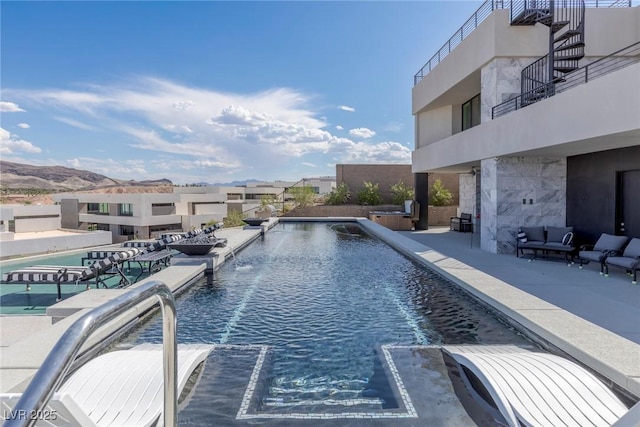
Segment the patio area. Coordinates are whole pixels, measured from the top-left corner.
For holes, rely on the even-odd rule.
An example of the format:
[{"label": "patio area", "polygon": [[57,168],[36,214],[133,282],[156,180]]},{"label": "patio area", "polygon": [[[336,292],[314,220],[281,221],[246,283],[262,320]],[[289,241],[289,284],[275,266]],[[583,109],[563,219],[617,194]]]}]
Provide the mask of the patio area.
[{"label": "patio area", "polygon": [[621,269],[611,269],[609,277],[604,277],[599,274],[599,265],[591,263],[579,269],[577,263],[569,267],[561,254],[552,255],[547,259],[540,259],[530,262],[528,258],[518,258],[513,254],[494,254],[480,249],[479,234],[465,233],[450,231],[448,227],[433,227],[428,230],[397,232],[407,237],[463,264],[501,280],[521,290],[537,297],[640,345],[640,285],[631,285],[631,278]]}]

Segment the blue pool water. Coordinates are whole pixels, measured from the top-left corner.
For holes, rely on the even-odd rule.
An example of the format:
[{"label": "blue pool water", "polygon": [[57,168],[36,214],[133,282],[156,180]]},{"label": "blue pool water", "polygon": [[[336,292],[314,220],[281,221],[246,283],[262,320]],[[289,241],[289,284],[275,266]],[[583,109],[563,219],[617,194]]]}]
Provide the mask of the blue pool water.
[{"label": "blue pool water", "polygon": [[[524,343],[525,339],[438,275],[411,261],[381,241],[362,232],[358,235],[343,233],[345,227],[322,223],[281,223],[237,255],[237,261],[228,260],[218,272],[212,286],[203,281],[178,298],[178,342],[223,344],[240,348],[259,345],[268,346],[269,360],[258,402],[265,407],[274,404],[285,406],[306,405],[329,399],[336,401],[355,399],[366,403],[370,400],[384,408],[391,398],[384,381],[378,379],[381,345],[486,344]],[[142,342],[161,342],[160,320],[155,318],[128,340]],[[226,372],[228,382],[239,373]]]}]

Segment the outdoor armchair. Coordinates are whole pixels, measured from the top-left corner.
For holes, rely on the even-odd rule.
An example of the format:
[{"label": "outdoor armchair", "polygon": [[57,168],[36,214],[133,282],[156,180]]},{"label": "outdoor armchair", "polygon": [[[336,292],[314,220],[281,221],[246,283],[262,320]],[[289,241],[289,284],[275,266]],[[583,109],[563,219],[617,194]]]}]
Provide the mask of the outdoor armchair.
[{"label": "outdoor armchair", "polygon": [[608,276],[608,269],[609,265],[627,269],[626,270],[632,274],[632,284],[637,284],[637,271],[640,267],[640,238],[633,238],[626,247],[622,255],[612,255],[605,258],[604,269],[605,276]]},{"label": "outdoor armchair", "polygon": [[603,233],[593,247],[584,244],[578,254],[580,262],[579,268],[582,268],[584,261],[588,262],[592,261],[600,263],[600,274],[604,276],[605,261],[608,256],[615,256],[620,254],[623,248],[628,241],[628,237],[624,236],[616,236]]}]

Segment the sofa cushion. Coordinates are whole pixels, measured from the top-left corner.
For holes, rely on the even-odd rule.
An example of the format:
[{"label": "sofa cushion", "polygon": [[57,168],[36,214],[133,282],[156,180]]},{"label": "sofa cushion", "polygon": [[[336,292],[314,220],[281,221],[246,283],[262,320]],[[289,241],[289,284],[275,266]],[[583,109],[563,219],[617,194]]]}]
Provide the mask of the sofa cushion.
[{"label": "sofa cushion", "polygon": [[526,233],[520,229],[519,229],[516,236],[517,240],[522,243],[526,243],[528,239]]},{"label": "sofa cushion", "polygon": [[544,242],[545,240],[544,232],[544,228],[541,226],[537,227],[522,227],[522,230],[526,235],[528,241],[533,241]]},{"label": "sofa cushion", "polygon": [[544,249],[546,244],[542,241],[528,241],[525,243],[519,243],[518,246],[519,249]]},{"label": "sofa cushion", "polygon": [[547,229],[547,235],[546,242],[555,242],[559,243],[562,242],[564,236],[568,233],[573,231],[573,227],[556,227],[548,226]]},{"label": "sofa cushion", "polygon": [[616,236],[603,233],[602,234],[594,246],[593,251],[600,251],[602,252],[607,251],[611,251],[620,252],[626,243],[628,239],[626,236]]},{"label": "sofa cushion", "polygon": [[575,248],[574,246],[570,245],[565,245],[561,243],[555,242],[549,242],[544,244],[544,248],[550,250],[566,252],[570,252],[574,250]]},{"label": "sofa cushion", "polygon": [[629,243],[625,249],[623,255],[624,257],[633,258],[639,258],[640,256],[640,238],[633,238]]}]

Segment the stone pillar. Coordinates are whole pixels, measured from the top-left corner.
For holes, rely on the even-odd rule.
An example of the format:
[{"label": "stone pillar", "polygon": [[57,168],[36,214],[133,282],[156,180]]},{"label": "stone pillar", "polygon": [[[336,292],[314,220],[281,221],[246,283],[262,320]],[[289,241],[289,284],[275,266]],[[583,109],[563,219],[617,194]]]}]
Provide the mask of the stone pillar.
[{"label": "stone pillar", "polygon": [[461,173],[459,176],[459,210],[458,214],[463,213],[470,213],[475,216],[476,210],[476,181],[475,174],[467,173]]},{"label": "stone pillar", "polygon": [[496,253],[515,253],[515,234],[520,226],[566,226],[566,158],[526,157],[506,157],[482,160],[481,169],[481,220],[481,248]]},{"label": "stone pillar", "polygon": [[428,173],[414,173],[414,181],[415,199],[420,205],[420,210],[419,219],[415,225],[416,230],[424,230],[428,229],[428,217],[429,195],[428,191],[429,187],[428,180]]}]

